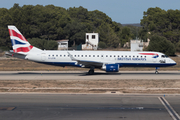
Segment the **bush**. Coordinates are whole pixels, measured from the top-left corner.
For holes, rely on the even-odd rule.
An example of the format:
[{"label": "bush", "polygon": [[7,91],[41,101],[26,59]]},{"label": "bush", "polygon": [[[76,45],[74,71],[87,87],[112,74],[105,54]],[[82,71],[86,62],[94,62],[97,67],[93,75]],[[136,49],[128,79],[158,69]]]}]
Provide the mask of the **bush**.
[{"label": "bush", "polygon": [[100,41],[98,45],[99,48],[107,48],[107,46],[104,42]]}]

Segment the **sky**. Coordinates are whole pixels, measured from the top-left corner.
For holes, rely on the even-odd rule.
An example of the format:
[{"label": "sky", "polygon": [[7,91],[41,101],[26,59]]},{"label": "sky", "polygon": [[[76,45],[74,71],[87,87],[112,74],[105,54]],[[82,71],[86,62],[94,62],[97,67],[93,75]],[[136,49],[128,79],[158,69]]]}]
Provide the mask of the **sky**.
[{"label": "sky", "polygon": [[37,5],[37,4],[45,6],[51,4],[55,6],[62,7],[67,9],[70,7],[77,7],[81,6],[87,9],[88,9],[88,11],[98,10],[104,13],[110,17],[113,21],[123,24],[140,23],[140,21],[143,17],[143,13],[145,10],[146,12],[148,8],[153,7],[159,7],[162,9],[166,10],[171,9],[175,10],[176,9],[180,10],[180,0],[0,0],[0,8],[4,8],[11,9],[9,8],[13,7],[14,3],[18,3],[20,6],[27,5]]}]

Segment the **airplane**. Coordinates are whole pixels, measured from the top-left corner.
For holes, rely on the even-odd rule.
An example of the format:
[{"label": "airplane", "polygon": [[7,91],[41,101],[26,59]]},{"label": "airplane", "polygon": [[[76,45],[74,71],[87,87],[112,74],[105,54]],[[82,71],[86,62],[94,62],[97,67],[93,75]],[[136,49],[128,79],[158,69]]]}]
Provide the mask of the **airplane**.
[{"label": "airplane", "polygon": [[86,68],[90,68],[90,69],[87,74],[94,74],[94,68],[103,70],[107,72],[119,72],[119,68],[124,67],[155,67],[155,74],[156,74],[160,73],[158,71],[159,67],[163,67],[172,66],[176,65],[176,62],[171,59],[164,54],[159,52],[139,51],[140,52],[122,51],[76,51],[74,50],[70,51],[48,50],[42,50],[30,44],[16,27],[12,25],[8,25],[8,28],[12,45],[13,50],[12,54],[14,58],[15,57],[40,63],[52,65],[65,67],[66,66],[70,66]]}]

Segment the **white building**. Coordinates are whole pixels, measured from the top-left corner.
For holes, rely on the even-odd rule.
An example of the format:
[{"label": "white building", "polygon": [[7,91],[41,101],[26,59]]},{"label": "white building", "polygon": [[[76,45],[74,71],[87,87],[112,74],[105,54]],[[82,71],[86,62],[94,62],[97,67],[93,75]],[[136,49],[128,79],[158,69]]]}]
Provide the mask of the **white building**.
[{"label": "white building", "polygon": [[143,51],[143,42],[142,42],[139,40],[131,40],[131,51]]},{"label": "white building", "polygon": [[68,41],[70,40],[57,40],[58,44],[58,50],[68,50]]},{"label": "white building", "polygon": [[82,49],[84,49],[93,50],[91,49],[97,50],[99,41],[99,34],[97,33],[86,33],[85,44],[82,45]]}]

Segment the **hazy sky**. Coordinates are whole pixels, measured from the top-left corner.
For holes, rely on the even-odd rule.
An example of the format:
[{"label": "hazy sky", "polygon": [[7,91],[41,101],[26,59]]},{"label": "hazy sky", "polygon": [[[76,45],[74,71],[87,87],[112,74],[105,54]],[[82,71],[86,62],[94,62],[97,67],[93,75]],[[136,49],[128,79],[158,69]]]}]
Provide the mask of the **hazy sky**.
[{"label": "hazy sky", "polygon": [[97,10],[101,11],[105,13],[110,17],[113,19],[111,20],[118,22],[122,24],[131,23],[140,23],[140,19],[144,18],[143,17],[143,13],[145,10],[146,12],[148,8],[153,7],[160,7],[160,8],[165,10],[172,9],[180,9],[180,0],[0,0],[0,8],[5,8],[9,9],[9,8],[13,7],[14,3],[18,3],[20,6],[27,5],[38,5],[36,4],[45,5],[43,6],[47,5],[52,4],[56,6],[62,7],[67,9],[70,7],[77,7],[81,6],[89,10],[90,11]]}]

